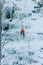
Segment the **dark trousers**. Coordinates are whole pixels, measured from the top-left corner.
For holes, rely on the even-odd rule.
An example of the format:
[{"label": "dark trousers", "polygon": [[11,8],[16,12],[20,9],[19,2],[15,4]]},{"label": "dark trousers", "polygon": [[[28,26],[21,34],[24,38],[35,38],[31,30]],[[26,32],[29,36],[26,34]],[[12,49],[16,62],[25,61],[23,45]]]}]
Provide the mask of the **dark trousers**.
[{"label": "dark trousers", "polygon": [[22,34],[24,38],[25,34],[24,32],[23,32],[21,32],[21,36]]}]

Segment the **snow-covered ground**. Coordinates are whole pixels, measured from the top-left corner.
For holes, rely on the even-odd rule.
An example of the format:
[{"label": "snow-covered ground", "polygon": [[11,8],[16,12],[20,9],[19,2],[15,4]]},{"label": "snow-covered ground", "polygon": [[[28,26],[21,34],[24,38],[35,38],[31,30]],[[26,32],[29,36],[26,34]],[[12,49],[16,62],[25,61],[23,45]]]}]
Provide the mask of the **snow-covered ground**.
[{"label": "snow-covered ground", "polygon": [[[17,14],[21,13],[22,14],[23,12],[26,16],[27,17],[23,17],[21,21],[18,15],[17,15],[17,19],[13,19],[11,22],[10,19],[6,19],[5,18],[3,19],[2,17],[2,29],[8,22],[9,26],[9,30],[6,31],[2,30],[1,34],[2,32],[1,37],[2,37],[1,40],[2,38],[1,43],[1,65],[43,65],[43,17],[41,13],[32,13],[32,10],[34,10],[34,6],[37,5],[31,0],[5,0],[5,3],[3,7],[7,5],[6,4],[10,5],[12,8],[12,5],[10,4],[15,3],[16,4],[19,9],[20,7],[20,11],[15,11],[19,13]],[[22,27],[23,24],[25,32],[25,37],[23,37],[20,33],[20,31]]]}]

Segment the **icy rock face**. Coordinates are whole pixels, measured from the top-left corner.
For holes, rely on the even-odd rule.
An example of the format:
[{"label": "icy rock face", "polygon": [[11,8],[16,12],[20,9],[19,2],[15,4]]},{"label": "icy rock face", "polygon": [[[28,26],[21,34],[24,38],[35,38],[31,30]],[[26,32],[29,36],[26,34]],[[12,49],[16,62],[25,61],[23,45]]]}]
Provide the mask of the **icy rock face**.
[{"label": "icy rock face", "polygon": [[[28,43],[22,40],[21,42],[19,42],[19,45],[17,41],[10,42],[8,44],[4,45],[4,46],[1,53],[2,53],[2,57],[3,59],[2,59],[2,65],[4,64],[8,64],[8,65],[10,64],[13,65],[14,64],[14,65],[17,65],[17,64],[19,65],[19,64],[25,65],[25,64],[34,64],[35,63],[36,65],[40,63],[43,63],[43,60],[42,61],[40,61],[41,60],[41,57],[43,59],[43,54],[42,53],[43,53],[43,51],[42,51],[42,53],[40,52],[41,49],[43,50],[43,47],[41,46],[41,43],[43,43],[43,41],[40,41],[40,46],[38,46],[39,45],[39,41],[34,41],[30,43],[30,47]],[[32,43],[32,46],[31,46],[31,43]],[[35,45],[36,42],[37,44]],[[33,45],[35,46],[33,47]],[[8,44],[10,44],[8,45]],[[24,45],[24,44],[26,44]],[[11,59],[9,60],[9,59]],[[8,62],[10,62],[8,63]],[[38,44],[38,45],[37,44]],[[41,47],[42,47],[42,48]],[[41,48],[41,49],[40,49]],[[42,55],[41,55],[42,54]]]},{"label": "icy rock face", "polygon": [[[4,6],[2,11],[3,11],[3,14],[2,17],[7,18],[8,19],[11,18],[11,19],[13,18],[13,14],[14,14],[15,10],[14,10],[16,6],[15,4],[11,3],[11,4],[10,3],[8,4],[7,2]],[[10,5],[9,5],[10,4]]]},{"label": "icy rock face", "polygon": [[[1,39],[2,39],[1,42],[1,65],[43,65],[43,15],[41,13],[41,8],[43,7],[40,8],[37,2],[35,3],[31,0],[5,0],[5,2],[3,6],[2,13],[3,11],[2,16],[2,26]],[[25,32],[25,37],[23,37],[20,33],[20,31],[23,25]],[[14,6],[13,17],[12,15],[13,5]],[[6,12],[9,11],[10,12],[10,15],[10,16],[8,14],[9,14],[9,13]],[[7,17],[5,16],[8,15],[9,16],[10,17],[5,18]]]}]

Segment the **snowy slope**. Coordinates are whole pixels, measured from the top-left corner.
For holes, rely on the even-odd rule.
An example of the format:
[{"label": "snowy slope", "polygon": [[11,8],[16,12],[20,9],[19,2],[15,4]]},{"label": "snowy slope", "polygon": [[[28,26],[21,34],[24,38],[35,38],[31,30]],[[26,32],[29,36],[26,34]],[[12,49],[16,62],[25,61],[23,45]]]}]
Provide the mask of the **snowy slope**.
[{"label": "snowy slope", "polygon": [[[15,3],[16,4],[18,8],[20,8],[19,12],[17,9],[16,13],[16,15],[18,11],[19,16],[18,14],[16,19],[13,18],[13,19],[11,22],[10,19],[6,19],[2,18],[2,27],[4,27],[8,22],[9,26],[9,30],[6,31],[2,30],[1,34],[2,32],[1,38],[2,36],[1,47],[1,65],[43,65],[43,15],[42,17],[41,13],[32,13],[32,10],[34,10],[34,6],[37,5],[31,0],[5,0],[5,2],[3,8],[6,7],[6,4],[10,6],[12,10],[12,4]],[[20,33],[21,28],[23,25],[25,32],[25,38],[23,38],[23,37]],[[21,21],[19,17],[21,17],[19,15],[24,13],[26,16],[22,18],[22,19]]]}]

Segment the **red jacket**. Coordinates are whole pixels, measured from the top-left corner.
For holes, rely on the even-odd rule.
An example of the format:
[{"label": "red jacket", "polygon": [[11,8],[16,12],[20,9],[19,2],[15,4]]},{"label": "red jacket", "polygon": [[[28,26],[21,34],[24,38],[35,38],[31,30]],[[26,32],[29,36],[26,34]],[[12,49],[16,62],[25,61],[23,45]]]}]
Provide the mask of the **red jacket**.
[{"label": "red jacket", "polygon": [[23,29],[22,27],[21,32],[24,32],[24,28]]}]

